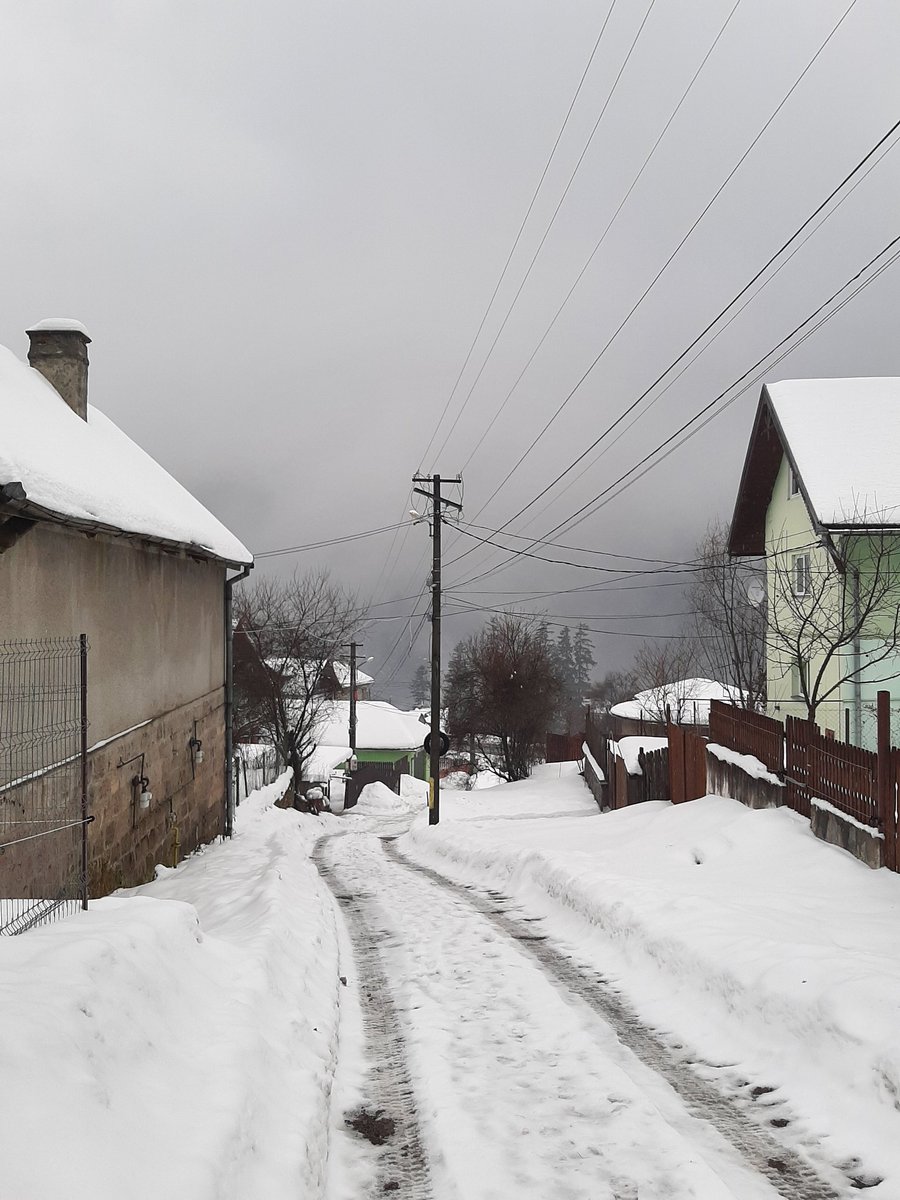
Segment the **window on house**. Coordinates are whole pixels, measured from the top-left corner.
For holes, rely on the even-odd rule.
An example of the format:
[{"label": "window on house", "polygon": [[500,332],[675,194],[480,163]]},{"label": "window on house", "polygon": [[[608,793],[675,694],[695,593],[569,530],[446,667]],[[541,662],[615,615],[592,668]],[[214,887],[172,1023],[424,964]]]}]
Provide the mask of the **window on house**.
[{"label": "window on house", "polygon": [[793,699],[804,699],[805,693],[808,693],[809,669],[809,665],[808,660],[802,658],[792,664],[791,673],[791,693]]},{"label": "window on house", "polygon": [[792,589],[795,596],[807,596],[811,589],[811,570],[810,555],[806,553],[792,556]]},{"label": "window on house", "polygon": [[799,494],[799,482],[796,474],[793,469],[794,468],[788,467],[788,486],[789,498]]}]

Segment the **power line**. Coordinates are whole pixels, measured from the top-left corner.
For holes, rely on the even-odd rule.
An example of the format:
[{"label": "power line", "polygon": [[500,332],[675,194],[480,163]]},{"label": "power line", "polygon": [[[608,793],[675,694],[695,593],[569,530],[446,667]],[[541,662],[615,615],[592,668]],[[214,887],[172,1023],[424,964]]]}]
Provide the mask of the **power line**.
[{"label": "power line", "polygon": [[[608,340],[533,440],[475,515],[476,519],[498,494],[531,453],[589,376],[721,194],[835,35],[858,0],[852,0],[805,67],[708,202]],[[618,425],[698,343],[783,252],[899,126],[899,121],[892,128],[830,194],[784,244],[674,361],[576,460],[504,524],[503,528],[519,517],[562,479]]]},{"label": "power line", "polygon": [[339,537],[306,544],[280,548],[257,553],[253,557],[256,560],[319,549],[355,541],[383,534],[400,528],[409,521],[398,523]]},{"label": "power line", "polygon": [[[706,64],[725,32],[742,0],[736,0],[730,11],[674,108],[605,228],[528,359],[460,470],[465,471],[477,453],[482,447],[556,323],[592,262],[604,243],[612,227],[643,175],[665,135],[671,126]],[[479,512],[490,502],[491,496]]]},{"label": "power line", "polygon": [[436,458],[440,455],[466,409],[476,386],[506,326],[546,241],[604,116],[657,0],[651,0],[648,7],[622,63],[585,145],[566,184],[561,196],[503,319],[460,409],[437,452]]},{"label": "power line", "polygon": [[[832,311],[827,313],[792,346],[787,346],[797,333],[813,321],[848,287],[856,281],[900,241],[899,235],[892,239],[871,259],[811,314],[712,400],[705,405],[677,430],[658,445],[615,481],[548,532],[547,537],[559,532],[573,529],[601,506],[597,504],[615,488],[719,404],[727,394],[760,368],[778,350],[786,346],[784,352],[727,402],[717,413],[724,411],[742,395],[769,370],[800,345],[872,283],[900,257],[899,250],[870,277],[864,280]],[[526,551],[521,549],[513,551],[508,561],[464,582],[448,586],[459,588],[479,580],[510,564]],[[660,459],[648,466],[647,471],[664,459]],[[631,482],[643,477],[645,470]]]},{"label": "power line", "polygon": [[483,329],[516,250],[568,123],[617,2],[612,0],[609,8],[564,118],[518,230],[468,351],[430,439],[421,457],[423,464],[442,424]]}]

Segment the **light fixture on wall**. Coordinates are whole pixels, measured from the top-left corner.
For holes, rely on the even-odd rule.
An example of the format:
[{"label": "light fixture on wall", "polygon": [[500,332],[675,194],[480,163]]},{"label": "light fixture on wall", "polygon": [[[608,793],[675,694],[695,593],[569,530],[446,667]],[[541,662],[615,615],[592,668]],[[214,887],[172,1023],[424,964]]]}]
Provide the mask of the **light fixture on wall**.
[{"label": "light fixture on wall", "polygon": [[189,752],[191,756],[192,779],[194,777],[196,766],[203,763],[204,755],[202,745],[202,741],[197,735],[197,722],[195,719],[193,733],[188,743]]},{"label": "light fixture on wall", "polygon": [[149,789],[149,781],[147,777],[142,775],[135,775],[132,780],[132,785],[134,789],[137,801],[138,807],[142,809],[149,808],[152,798],[152,793]]},{"label": "light fixture on wall", "polygon": [[140,763],[138,771],[131,779],[133,802],[135,809],[148,810],[153,797],[149,787],[149,780],[144,773],[145,754],[141,753],[126,760],[120,759],[116,768],[121,768],[136,762]]}]

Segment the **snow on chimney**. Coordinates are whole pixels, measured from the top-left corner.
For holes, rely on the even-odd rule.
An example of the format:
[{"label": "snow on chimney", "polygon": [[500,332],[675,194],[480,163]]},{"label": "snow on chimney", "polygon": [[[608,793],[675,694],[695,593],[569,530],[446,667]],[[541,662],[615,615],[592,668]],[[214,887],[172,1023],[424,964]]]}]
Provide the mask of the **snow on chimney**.
[{"label": "snow on chimney", "polygon": [[78,321],[67,318],[51,318],[40,321],[26,332],[30,340],[28,356],[29,364],[43,375],[66,402],[83,420],[87,420],[88,344],[91,340],[84,326]]}]

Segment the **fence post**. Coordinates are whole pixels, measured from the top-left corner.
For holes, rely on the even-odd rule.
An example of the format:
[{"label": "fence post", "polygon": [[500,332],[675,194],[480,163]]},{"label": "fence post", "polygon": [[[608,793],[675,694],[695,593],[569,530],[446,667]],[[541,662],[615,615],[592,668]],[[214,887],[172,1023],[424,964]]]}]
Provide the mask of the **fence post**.
[{"label": "fence post", "polygon": [[81,849],[82,871],[82,890],[81,901],[83,910],[88,910],[88,802],[87,779],[88,721],[87,637],[82,633],[79,637],[80,680],[80,698],[81,712],[80,719],[81,797],[82,840]]},{"label": "fence post", "polygon": [[887,863],[891,864],[895,854],[896,840],[895,814],[891,745],[890,712],[890,693],[886,690],[879,690],[877,694],[877,778],[878,818],[884,837]]}]

